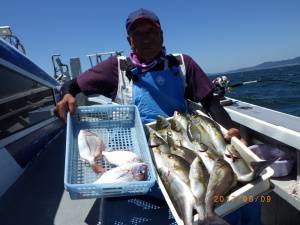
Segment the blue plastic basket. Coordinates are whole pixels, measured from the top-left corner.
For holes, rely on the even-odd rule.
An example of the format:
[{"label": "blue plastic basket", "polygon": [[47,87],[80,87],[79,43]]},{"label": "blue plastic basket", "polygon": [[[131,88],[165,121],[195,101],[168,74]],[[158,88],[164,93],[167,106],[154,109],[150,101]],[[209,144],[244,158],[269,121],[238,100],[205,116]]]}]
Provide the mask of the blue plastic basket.
[{"label": "blue plastic basket", "polygon": [[[141,121],[137,107],[132,105],[122,105],[118,106],[112,105],[99,105],[95,106],[86,106],[78,107],[73,117],[68,113],[67,121],[66,148],[64,179],[65,188],[69,193],[72,199],[110,197],[117,197],[121,196],[146,194],[154,184],[156,179],[155,175],[154,168]],[[81,129],[86,129],[98,134],[103,141],[107,148],[117,150],[126,149],[134,152],[147,164],[148,168],[147,180],[143,181],[138,181],[108,184],[92,184],[102,175],[94,173],[90,165],[80,159],[78,150],[77,137]],[[109,164],[104,158],[96,162],[108,170],[115,166]]]}]

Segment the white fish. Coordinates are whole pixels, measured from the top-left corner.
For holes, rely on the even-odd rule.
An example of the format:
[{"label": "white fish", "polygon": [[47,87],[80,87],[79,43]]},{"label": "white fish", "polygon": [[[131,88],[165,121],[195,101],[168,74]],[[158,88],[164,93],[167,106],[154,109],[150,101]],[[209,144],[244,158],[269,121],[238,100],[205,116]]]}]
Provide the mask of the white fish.
[{"label": "white fish", "polygon": [[161,166],[158,170],[159,173],[165,186],[168,193],[174,204],[179,215],[182,219],[184,225],[192,225],[193,223],[193,210],[195,206],[195,198],[188,185],[180,179],[178,175],[165,166]]},{"label": "white fish", "polygon": [[141,162],[141,159],[135,153],[130,151],[125,151],[119,150],[117,151],[103,151],[102,153],[105,159],[111,164],[118,166],[120,166],[128,163]]},{"label": "white fish", "polygon": [[96,163],[96,160],[102,158],[102,152],[105,148],[105,146],[103,142],[100,137],[96,134],[87,130],[80,130],[78,137],[78,144],[79,154],[81,159],[88,162],[92,167],[93,171],[97,173],[103,172],[104,170],[101,166]]},{"label": "white fish", "polygon": [[94,184],[109,183],[125,182],[138,181],[144,180],[146,179],[147,171],[147,164],[143,163],[130,163],[132,164],[127,164],[117,167],[114,168],[102,174],[102,175],[99,179],[94,182]]}]

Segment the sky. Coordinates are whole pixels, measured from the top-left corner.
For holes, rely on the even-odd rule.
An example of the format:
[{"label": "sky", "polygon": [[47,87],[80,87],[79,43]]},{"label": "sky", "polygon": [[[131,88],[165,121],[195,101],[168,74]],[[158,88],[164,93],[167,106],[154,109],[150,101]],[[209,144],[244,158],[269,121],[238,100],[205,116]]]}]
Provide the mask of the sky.
[{"label": "sky", "polygon": [[14,34],[18,36],[26,49],[27,56],[48,73],[53,76],[53,67],[51,61],[51,54],[61,54],[63,63],[68,63],[70,57],[80,57],[83,71],[89,68],[90,64],[87,55],[92,53],[123,50],[125,55],[129,55],[130,49],[126,37],[125,21],[129,13],[139,8],[145,8],[151,10],[157,14],[160,20],[164,34],[164,44],[168,53],[182,53],[190,55],[206,73],[220,73],[235,69],[253,66],[266,61],[273,61],[293,58],[300,55],[300,0],[212,0],[208,1],[194,0],[159,0],[148,1],[140,0],[116,1],[87,0],[83,1],[54,0],[48,1],[44,0],[8,1],[2,0],[1,4],[0,17],[0,26],[9,25]]}]

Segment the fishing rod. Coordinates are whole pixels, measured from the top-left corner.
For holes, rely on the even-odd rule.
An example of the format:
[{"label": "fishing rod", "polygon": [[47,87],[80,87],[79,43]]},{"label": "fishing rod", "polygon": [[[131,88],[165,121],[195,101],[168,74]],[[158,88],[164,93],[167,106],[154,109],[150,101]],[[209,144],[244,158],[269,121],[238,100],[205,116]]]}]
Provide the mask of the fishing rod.
[{"label": "fishing rod", "polygon": [[244,85],[256,83],[263,82],[285,82],[289,83],[298,84],[300,85],[300,82],[287,80],[281,79],[261,79],[260,77],[260,79],[248,81],[241,82],[233,84],[229,84],[226,86],[230,88],[237,87]]},{"label": "fishing rod", "polygon": [[300,85],[300,82],[288,80],[280,79],[264,79],[260,78],[255,80],[245,81],[232,84],[230,82],[230,78],[229,80],[227,76],[221,76],[216,78],[212,81],[215,86],[215,88],[214,93],[220,96],[220,97],[224,97],[225,93],[227,92],[227,93],[231,92],[233,88],[245,85],[263,82],[284,82],[291,83],[295,84]]},{"label": "fishing rod", "polygon": [[254,83],[262,82],[263,81],[259,79],[259,80],[246,81],[233,84],[230,84],[226,86],[231,88],[240,86]]}]

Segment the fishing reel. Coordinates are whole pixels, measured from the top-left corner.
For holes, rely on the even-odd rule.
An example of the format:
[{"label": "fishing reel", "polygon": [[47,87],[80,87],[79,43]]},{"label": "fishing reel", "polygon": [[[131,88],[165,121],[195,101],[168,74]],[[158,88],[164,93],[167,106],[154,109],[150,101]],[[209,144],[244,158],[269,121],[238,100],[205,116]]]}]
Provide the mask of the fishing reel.
[{"label": "fishing reel", "polygon": [[230,79],[226,76],[222,75],[224,76],[222,76],[215,78],[212,82],[215,86],[214,93],[218,95],[220,97],[224,97],[224,96],[227,91],[228,93],[231,92],[232,88],[231,86],[230,88],[229,82],[230,84]]}]

